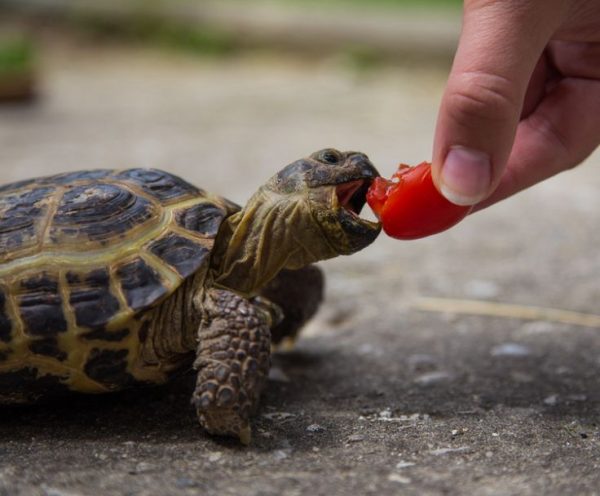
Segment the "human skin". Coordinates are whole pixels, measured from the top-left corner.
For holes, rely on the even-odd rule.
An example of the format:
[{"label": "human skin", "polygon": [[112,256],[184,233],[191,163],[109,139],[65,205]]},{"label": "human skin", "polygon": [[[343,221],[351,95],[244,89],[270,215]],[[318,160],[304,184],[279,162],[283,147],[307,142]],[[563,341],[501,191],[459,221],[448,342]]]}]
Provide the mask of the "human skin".
[{"label": "human skin", "polygon": [[600,0],[465,0],[462,31],[454,62],[441,103],[434,142],[432,173],[437,188],[448,200],[461,205],[475,205],[475,210],[483,208],[582,162],[600,143]]}]

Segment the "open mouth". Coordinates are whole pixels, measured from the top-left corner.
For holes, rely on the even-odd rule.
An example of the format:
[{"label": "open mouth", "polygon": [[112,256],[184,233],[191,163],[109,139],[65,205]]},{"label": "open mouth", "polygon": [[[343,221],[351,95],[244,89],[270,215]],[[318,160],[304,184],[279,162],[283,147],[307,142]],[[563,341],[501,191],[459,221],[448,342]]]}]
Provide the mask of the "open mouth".
[{"label": "open mouth", "polygon": [[372,179],[360,179],[337,185],[336,188],[336,192],[339,205],[352,214],[358,216],[360,213],[366,202],[366,194],[372,182]]}]

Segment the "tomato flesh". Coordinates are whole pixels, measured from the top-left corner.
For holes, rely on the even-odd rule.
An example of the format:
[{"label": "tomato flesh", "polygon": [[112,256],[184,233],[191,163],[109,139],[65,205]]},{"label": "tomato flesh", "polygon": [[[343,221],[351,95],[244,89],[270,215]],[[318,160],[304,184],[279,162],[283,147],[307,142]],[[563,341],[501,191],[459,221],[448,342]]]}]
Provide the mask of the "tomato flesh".
[{"label": "tomato flesh", "polygon": [[440,194],[435,187],[431,175],[431,164],[426,161],[414,167],[401,164],[390,180],[379,177],[375,179],[367,194],[367,202],[382,223],[384,231],[390,236],[399,239],[407,240],[420,238],[441,232],[453,226],[459,222],[471,211],[472,207],[455,205]]}]

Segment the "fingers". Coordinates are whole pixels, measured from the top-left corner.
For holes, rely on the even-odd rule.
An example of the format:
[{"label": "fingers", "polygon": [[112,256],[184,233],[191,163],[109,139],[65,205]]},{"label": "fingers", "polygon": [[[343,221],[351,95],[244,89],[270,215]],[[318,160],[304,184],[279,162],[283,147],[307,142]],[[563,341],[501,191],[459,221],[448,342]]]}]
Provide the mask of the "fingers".
[{"label": "fingers", "polygon": [[557,41],[552,41],[550,53],[554,65],[562,75],[569,77],[574,77],[600,80],[600,42],[592,43],[581,43]]},{"label": "fingers", "polygon": [[557,0],[541,0],[526,2],[519,0],[466,0],[462,33],[456,56],[439,112],[433,155],[433,176],[438,189],[452,202],[463,205],[476,204],[489,195],[498,184],[511,150],[528,85],[537,63],[550,37],[560,22],[563,1]]},{"label": "fingers", "polygon": [[578,164],[594,151],[600,142],[600,80],[567,78],[559,82],[539,105],[535,112],[519,124],[514,146],[507,168],[498,187],[490,197],[476,206],[476,211],[484,208],[517,192]]},{"label": "fingers", "polygon": [[555,68],[551,65],[550,58],[547,52],[544,52],[540,58],[532,74],[525,96],[520,117],[522,119],[528,117],[537,107],[546,95],[548,87],[548,83],[554,80],[558,80],[559,76]]}]

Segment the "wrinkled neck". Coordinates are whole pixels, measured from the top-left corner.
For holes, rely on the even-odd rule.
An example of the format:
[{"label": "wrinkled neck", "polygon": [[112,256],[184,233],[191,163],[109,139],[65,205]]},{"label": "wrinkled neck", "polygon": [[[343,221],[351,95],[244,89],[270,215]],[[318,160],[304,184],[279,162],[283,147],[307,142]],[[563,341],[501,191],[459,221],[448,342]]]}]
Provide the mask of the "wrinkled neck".
[{"label": "wrinkled neck", "polygon": [[298,269],[316,261],[332,257],[337,255],[311,214],[308,201],[299,195],[296,199],[289,196],[283,196],[262,187],[251,199],[244,209],[225,220],[219,232],[213,252],[211,268],[216,286],[228,288],[246,296],[253,296],[282,269]]}]

